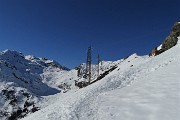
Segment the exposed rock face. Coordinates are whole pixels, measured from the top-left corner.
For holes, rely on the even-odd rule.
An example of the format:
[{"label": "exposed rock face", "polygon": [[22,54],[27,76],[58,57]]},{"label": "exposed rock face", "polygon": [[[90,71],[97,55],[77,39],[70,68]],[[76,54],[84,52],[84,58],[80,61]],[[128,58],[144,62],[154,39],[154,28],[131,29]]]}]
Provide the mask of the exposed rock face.
[{"label": "exposed rock face", "polygon": [[180,34],[180,23],[178,22],[176,22],[172,29],[172,30],[170,34],[165,40],[162,45],[162,49],[165,50],[167,50],[176,45],[178,40],[177,38]]},{"label": "exposed rock face", "polygon": [[154,56],[158,55],[167,50],[171,48],[177,44],[178,38],[176,37],[180,36],[180,22],[176,22],[173,27],[170,34],[164,41],[162,44],[162,46],[160,50],[157,50],[157,47],[154,48],[149,55],[150,56]]},{"label": "exposed rock face", "polygon": [[157,50],[158,52],[157,47],[155,47],[151,52],[149,55],[149,56],[153,56],[157,55]]},{"label": "exposed rock face", "polygon": [[176,22],[172,29],[172,34],[174,34],[177,38],[180,34],[180,22]]}]

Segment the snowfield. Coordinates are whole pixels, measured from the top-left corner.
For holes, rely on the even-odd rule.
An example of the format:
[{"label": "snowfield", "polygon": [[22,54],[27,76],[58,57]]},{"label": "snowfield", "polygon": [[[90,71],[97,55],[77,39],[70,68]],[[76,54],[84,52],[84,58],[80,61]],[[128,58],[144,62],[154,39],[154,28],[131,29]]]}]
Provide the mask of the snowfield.
[{"label": "snowfield", "polygon": [[[180,120],[180,56],[180,42],[177,45],[170,49],[159,55],[154,57],[144,56],[138,56],[134,54],[130,56],[126,59],[113,62],[104,62],[103,65],[107,66],[110,64],[116,64],[118,67],[102,79],[84,88],[79,89],[74,86],[71,90],[64,94],[59,93],[54,95],[49,96],[45,96],[45,100],[38,104],[46,104],[44,108],[22,119],[23,120]],[[53,86],[53,84],[57,84],[55,79],[62,78],[65,80],[65,76],[60,75],[58,76],[59,73],[54,73],[56,77],[52,77],[56,83],[48,82],[47,77],[45,81]],[[76,74],[75,71],[66,72],[70,78]],[[45,77],[49,73],[44,73]],[[74,80],[79,78],[73,77]]]},{"label": "snowfield", "polygon": [[[25,56],[21,53],[14,51],[8,50],[4,50],[6,51],[0,52],[0,119],[3,120],[9,118],[10,120],[15,119],[15,115],[17,118],[17,111],[19,111],[18,116],[19,116],[23,117],[32,112],[32,108],[36,109],[37,105],[38,101],[42,101],[43,97],[43,96],[47,96],[56,94],[61,92],[61,89],[58,89],[54,87],[52,87],[44,81],[49,77],[45,77],[47,76],[42,77],[45,72],[43,72],[47,69],[50,69],[54,71],[68,72],[67,71],[67,69],[56,62],[52,60],[49,60],[45,58],[37,58],[31,55]],[[38,107],[42,107],[40,106],[38,105]]]}]

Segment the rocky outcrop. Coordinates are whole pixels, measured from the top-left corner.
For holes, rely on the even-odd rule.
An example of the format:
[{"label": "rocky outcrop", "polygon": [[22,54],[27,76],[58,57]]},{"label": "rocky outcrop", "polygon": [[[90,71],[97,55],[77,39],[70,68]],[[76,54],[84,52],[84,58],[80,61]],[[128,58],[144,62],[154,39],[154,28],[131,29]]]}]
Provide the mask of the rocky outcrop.
[{"label": "rocky outcrop", "polygon": [[151,52],[149,55],[149,56],[153,56],[157,55],[158,49],[157,51],[157,47],[155,47]]},{"label": "rocky outcrop", "polygon": [[170,35],[164,40],[160,49],[158,50],[157,51],[157,47],[154,48],[149,55],[150,56],[154,56],[158,55],[167,50],[171,48],[177,44],[178,38],[176,37],[180,36],[180,22],[176,22],[172,28]]},{"label": "rocky outcrop", "polygon": [[1,93],[2,91],[1,95],[1,99],[6,101],[6,107],[4,109],[0,108],[0,119],[3,120],[16,120],[24,117],[29,114],[34,113],[34,112],[39,110],[39,107],[36,107],[34,101],[32,99],[33,97],[31,93],[28,93],[24,88],[24,90],[22,89],[18,91],[15,89],[11,87],[12,88],[7,88],[2,90]]}]

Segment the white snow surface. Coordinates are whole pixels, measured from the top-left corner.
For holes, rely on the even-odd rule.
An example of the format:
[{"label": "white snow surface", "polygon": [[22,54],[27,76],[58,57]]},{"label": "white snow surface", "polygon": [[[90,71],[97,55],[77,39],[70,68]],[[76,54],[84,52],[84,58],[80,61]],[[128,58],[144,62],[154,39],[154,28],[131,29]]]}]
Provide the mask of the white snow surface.
[{"label": "white snow surface", "polygon": [[162,47],[162,43],[158,48],[157,46],[157,50],[160,50]]},{"label": "white snow surface", "polygon": [[[84,88],[80,89],[75,88],[64,94],[61,93],[45,97],[47,99],[41,103],[44,108],[22,119],[25,120],[161,120],[179,120],[180,118],[180,76],[180,42],[177,45],[161,54],[157,56],[147,57],[149,56],[138,56],[134,54],[126,59],[113,62],[105,62],[102,64],[106,66],[114,65],[118,65],[117,68],[102,79]],[[57,77],[53,77],[55,83],[50,82],[52,85],[57,83],[58,76],[64,79],[64,80],[73,77],[73,79],[78,79],[75,76],[77,71],[73,70],[64,74],[54,73],[55,75]],[[44,75],[50,74],[45,72]],[[67,78],[66,75],[71,77]]]},{"label": "white snow surface", "polygon": [[[15,111],[20,108],[23,109],[24,107],[25,102],[33,103],[33,102],[37,105],[36,103],[40,100],[40,102],[44,95],[45,96],[56,94],[61,92],[61,89],[58,89],[58,87],[51,86],[49,82],[47,81],[48,77],[49,76],[43,76],[47,71],[50,75],[51,71],[48,72],[49,68],[50,69],[54,71],[67,72],[66,68],[62,66],[53,60],[49,60],[45,58],[38,58],[30,55],[26,56],[25,56],[21,53],[14,51],[10,50],[6,50],[2,52],[0,52],[0,120],[4,120],[8,117]],[[12,101],[17,101],[13,103],[12,102]],[[3,115],[6,114],[6,116]],[[26,97],[29,96],[28,98]]]}]

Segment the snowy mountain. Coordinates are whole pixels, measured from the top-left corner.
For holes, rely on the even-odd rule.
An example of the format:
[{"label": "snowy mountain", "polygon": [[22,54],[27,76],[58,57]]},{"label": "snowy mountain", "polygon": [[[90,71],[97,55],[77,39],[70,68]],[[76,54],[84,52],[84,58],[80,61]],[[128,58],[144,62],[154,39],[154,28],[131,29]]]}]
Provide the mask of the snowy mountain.
[{"label": "snowy mountain", "polygon": [[22,120],[31,120],[35,119],[42,120],[104,120],[153,120],[161,120],[159,119],[168,120],[179,120],[180,116],[180,96],[179,92],[180,86],[180,73],[179,75],[180,67],[180,44],[179,42],[180,38],[179,38],[177,45],[159,55],[154,57],[144,56],[138,56],[134,54],[125,59],[120,60],[115,62],[105,62],[104,65],[109,67],[109,64],[116,64],[118,67],[100,80],[84,88],[80,89],[75,89],[70,91],[65,94],[59,94],[49,97],[48,106],[25,118]]},{"label": "snowy mountain", "polygon": [[[62,66],[54,60],[49,60],[45,58],[38,58],[30,55],[26,56],[15,51],[6,50],[0,53],[0,119],[5,120],[5,119],[12,120],[20,119],[25,120],[103,120],[161,120],[159,119],[168,120],[180,120],[180,96],[179,92],[180,86],[180,73],[179,75],[180,67],[180,24],[176,23],[173,27],[171,33],[159,47],[155,47],[149,55],[139,56],[135,53],[125,58],[115,61],[102,61],[97,65],[91,65],[91,82],[87,84],[86,64],[82,63],[74,69],[70,70],[67,68]],[[98,65],[99,67],[99,74],[98,71]]]},{"label": "snowy mountain", "polygon": [[[8,118],[9,120],[13,120],[17,118],[22,118],[29,114],[34,112],[46,106],[48,106],[51,101],[51,96],[49,99],[49,96],[65,93],[71,90],[77,90],[80,88],[75,85],[75,80],[79,81],[83,79],[84,72],[81,73],[81,76],[78,76],[78,70],[76,69],[69,70],[69,69],[65,67],[60,65],[60,64],[53,60],[49,60],[45,58],[38,58],[31,55],[26,56],[21,53],[14,51],[8,50],[4,50],[6,51],[0,52],[0,98],[1,96],[0,103],[0,119],[4,119]],[[103,61],[101,67],[100,74],[109,69],[117,63],[111,61],[107,62]],[[92,75],[94,76],[93,78],[97,77],[97,65],[92,65],[93,70]],[[85,71],[85,64],[81,64],[82,68],[81,71]]]},{"label": "snowy mountain", "polygon": [[[44,84],[44,79],[45,79],[42,75],[46,69],[52,69],[55,71],[67,71],[67,68],[62,66],[55,61],[46,59],[44,58],[38,58],[33,56],[27,55],[29,56],[25,56],[21,53],[17,53],[19,52],[8,50],[4,50],[6,51],[0,52],[0,98],[1,96],[0,103],[0,119],[4,119],[13,115],[13,112],[17,112],[16,111],[25,109],[26,104],[29,103],[29,107],[36,103],[40,98],[40,96],[44,96],[51,95],[61,92],[57,89],[52,87],[45,83]],[[31,109],[33,108],[28,108]]]}]

